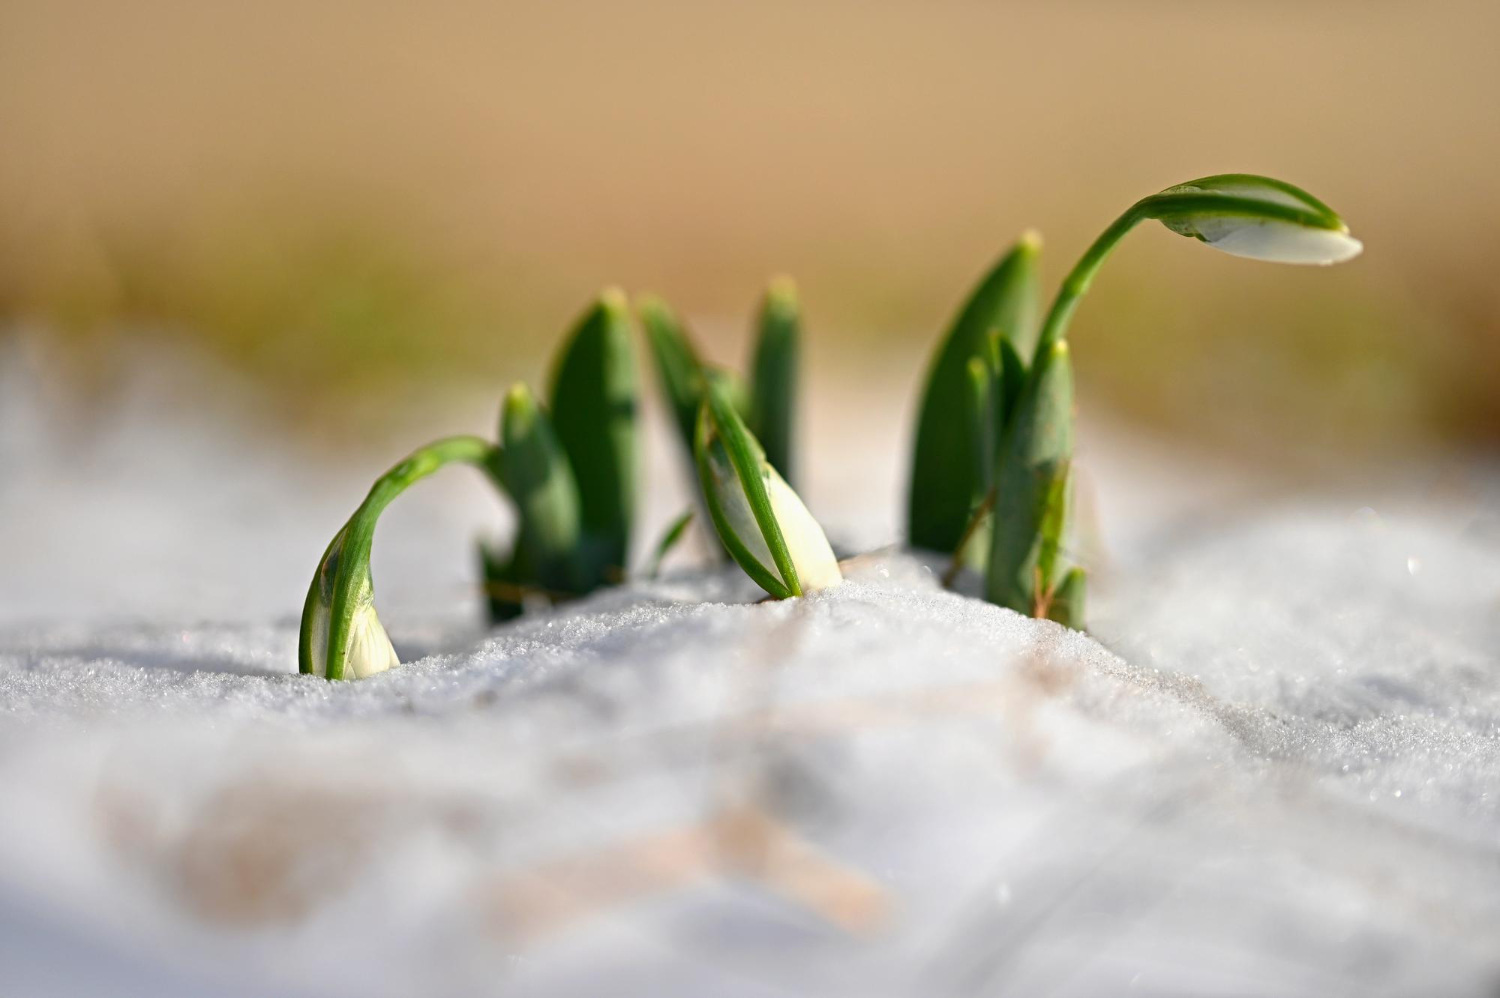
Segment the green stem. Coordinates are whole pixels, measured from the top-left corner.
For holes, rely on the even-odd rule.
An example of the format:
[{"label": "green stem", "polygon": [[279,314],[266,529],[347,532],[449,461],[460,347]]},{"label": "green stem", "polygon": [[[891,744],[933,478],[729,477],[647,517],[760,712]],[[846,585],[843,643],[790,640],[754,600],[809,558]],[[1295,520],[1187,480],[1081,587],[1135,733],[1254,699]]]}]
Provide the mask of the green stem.
[{"label": "green stem", "polygon": [[1064,338],[1068,324],[1079,302],[1090,286],[1101,265],[1121,239],[1146,216],[1142,211],[1142,202],[1137,202],[1099,236],[1074,266],[1065,279],[1045,319],[1031,363],[1033,369],[1055,342]]},{"label": "green stem", "polygon": [[[1033,356],[1032,367],[1049,350],[1052,344],[1065,338],[1066,328],[1079,301],[1087,291],[1101,265],[1121,239],[1142,220],[1153,219],[1168,221],[1209,213],[1284,222],[1316,228],[1332,228],[1339,220],[1324,206],[1326,215],[1301,207],[1240,196],[1193,190],[1174,189],[1144,198],[1135,203],[1099,236],[1067,275],[1048,313]],[[1277,186],[1283,190],[1290,187],[1278,182]],[[1311,197],[1294,188],[1300,197]]]},{"label": "green stem", "polygon": [[342,679],[349,631],[356,608],[358,591],[367,572],[375,525],[381,513],[404,490],[449,463],[462,462],[487,470],[496,447],[482,438],[467,435],[445,438],[418,449],[378,478],[364,500],[330,545],[318,567],[304,609],[299,640],[299,668],[302,673],[314,672],[311,656],[311,632],[313,612],[320,599],[327,561],[338,547],[337,559],[331,584],[329,628],[325,674],[329,680]]}]

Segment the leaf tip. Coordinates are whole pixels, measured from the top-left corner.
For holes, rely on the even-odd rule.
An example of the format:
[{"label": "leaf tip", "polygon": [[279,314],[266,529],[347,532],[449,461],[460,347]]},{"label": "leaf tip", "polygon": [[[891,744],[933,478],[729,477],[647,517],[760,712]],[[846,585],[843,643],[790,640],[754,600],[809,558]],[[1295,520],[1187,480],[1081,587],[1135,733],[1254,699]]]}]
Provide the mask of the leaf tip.
[{"label": "leaf tip", "polygon": [[628,297],[622,288],[612,285],[602,289],[598,296],[598,305],[601,310],[609,314],[611,318],[623,318],[628,315],[629,309]]},{"label": "leaf tip", "polygon": [[795,311],[798,306],[798,292],[796,283],[789,275],[779,274],[770,279],[767,286],[766,299],[768,307],[789,311]]}]

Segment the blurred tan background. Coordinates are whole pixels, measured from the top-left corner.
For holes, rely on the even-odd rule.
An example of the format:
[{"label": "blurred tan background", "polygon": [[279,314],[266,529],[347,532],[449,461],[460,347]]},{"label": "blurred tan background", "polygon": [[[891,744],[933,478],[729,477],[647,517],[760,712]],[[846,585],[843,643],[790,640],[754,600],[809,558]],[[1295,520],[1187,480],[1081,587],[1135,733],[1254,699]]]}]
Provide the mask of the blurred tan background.
[{"label": "blurred tan background", "polygon": [[1046,234],[1048,290],[1100,229],[1137,197],[1208,172],[1263,171],[1305,186],[1343,213],[1368,250],[1356,264],[1329,270],[1274,267],[1205,252],[1154,227],[1133,235],[1105,271],[1074,327],[1085,408],[1263,456],[1377,459],[1433,446],[1500,444],[1500,180],[1499,4],[1452,2],[754,3],[345,3],[5,0],[0,18],[0,326],[83,401],[99,396],[125,353],[146,342],[214,357],[265,389],[268,424],[378,443],[409,414],[538,373],[557,336],[599,286],[660,291],[688,314],[724,360],[738,360],[750,308],[767,276],[784,270],[799,279],[810,317],[812,389],[875,384],[906,407],[933,340],[972,281],[1019,230],[1034,225]]}]

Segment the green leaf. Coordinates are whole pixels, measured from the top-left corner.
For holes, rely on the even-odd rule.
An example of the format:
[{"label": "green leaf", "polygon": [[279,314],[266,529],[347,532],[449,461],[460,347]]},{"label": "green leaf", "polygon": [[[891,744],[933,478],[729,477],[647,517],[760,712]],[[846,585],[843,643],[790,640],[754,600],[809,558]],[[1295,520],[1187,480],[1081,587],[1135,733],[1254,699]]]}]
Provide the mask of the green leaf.
[{"label": "green leaf", "polygon": [[1043,567],[1044,527],[1059,476],[1065,476],[1073,445],[1073,379],[1067,343],[1059,340],[1040,357],[1018,401],[1014,417],[1002,443],[996,481],[997,495],[986,581],[986,599],[1030,616],[1037,606],[1038,572]]},{"label": "green leaf", "polygon": [[975,502],[983,493],[980,468],[972,459],[977,449],[965,386],[970,358],[985,356],[990,331],[997,329],[1021,357],[1027,355],[1036,335],[1037,273],[1040,239],[1029,232],[1002,258],[973,291],[935,352],[921,401],[912,463],[908,513],[908,536],[912,546],[944,552],[953,551],[961,539]]},{"label": "green leaf", "polygon": [[792,472],[801,320],[796,286],[789,277],[774,278],[769,285],[758,316],[758,334],[751,364],[748,428],[760,442],[770,463],[789,484],[795,480]]},{"label": "green leaf", "polygon": [[1048,609],[1047,618],[1072,629],[1083,630],[1086,593],[1086,573],[1082,568],[1074,567],[1068,571],[1054,591]]},{"label": "green leaf", "polygon": [[684,325],[666,303],[657,296],[645,295],[638,299],[637,306],[663,394],[688,454],[692,453],[698,411],[701,403],[703,375],[700,360]]},{"label": "green leaf", "polygon": [[687,529],[696,514],[689,508],[672,521],[657,544],[646,572],[646,578],[657,579],[663,562],[672,549],[676,547],[686,535]]},{"label": "green leaf", "polygon": [[580,320],[560,356],[552,382],[551,399],[552,426],[571,465],[580,504],[580,520],[587,555],[585,591],[624,577],[637,494],[637,381],[631,343],[629,310],[623,292],[609,288]]},{"label": "green leaf", "polygon": [[560,593],[582,593],[590,588],[582,552],[581,501],[572,469],[547,417],[524,384],[516,384],[505,398],[502,428],[503,446],[496,461],[499,476],[517,507],[519,524],[514,564],[528,568],[530,577],[523,576],[510,580]]}]

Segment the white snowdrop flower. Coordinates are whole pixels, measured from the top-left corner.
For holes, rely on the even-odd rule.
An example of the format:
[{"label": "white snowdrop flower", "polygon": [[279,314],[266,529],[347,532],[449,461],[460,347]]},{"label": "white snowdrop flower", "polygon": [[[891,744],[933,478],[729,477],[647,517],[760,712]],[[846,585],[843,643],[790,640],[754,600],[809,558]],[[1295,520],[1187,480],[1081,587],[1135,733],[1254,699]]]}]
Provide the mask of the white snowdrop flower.
[{"label": "white snowdrop flower", "polygon": [[1328,206],[1294,185],[1269,178],[1243,174],[1215,176],[1172,187],[1142,203],[1156,208],[1147,212],[1172,230],[1230,254],[1253,259],[1292,264],[1330,265],[1352,259],[1362,251],[1362,243],[1350,235],[1347,225]]},{"label": "white snowdrop flower", "polygon": [[700,416],[695,449],[705,501],[715,527],[728,552],[752,578],[773,596],[784,598],[835,586],[843,580],[838,564],[822,529],[792,488],[770,464],[720,386],[710,386]]}]

